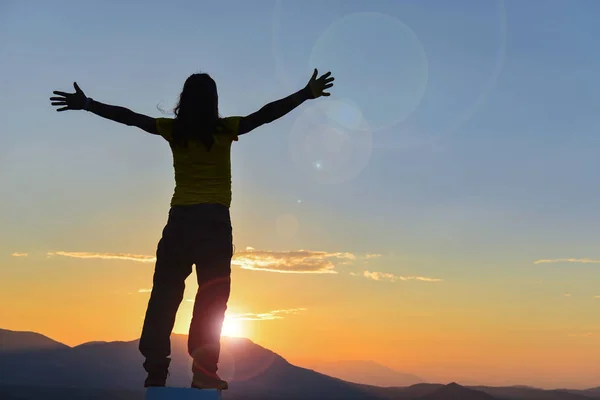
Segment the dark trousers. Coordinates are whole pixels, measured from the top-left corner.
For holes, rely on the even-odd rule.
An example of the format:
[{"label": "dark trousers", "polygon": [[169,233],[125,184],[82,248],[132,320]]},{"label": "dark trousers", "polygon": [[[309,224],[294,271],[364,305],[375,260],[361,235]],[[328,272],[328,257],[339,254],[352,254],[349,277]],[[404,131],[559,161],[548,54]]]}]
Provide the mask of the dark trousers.
[{"label": "dark trousers", "polygon": [[170,363],[171,344],[170,338],[174,325],[176,313],[183,298],[186,279],[191,273],[195,263],[198,286],[188,338],[188,351],[194,362],[192,368],[194,372],[203,372],[211,375],[216,374],[220,348],[220,335],[230,293],[231,258],[233,254],[232,231],[229,208],[218,204],[200,204],[188,206],[174,206],[170,209],[167,223],[157,247],[153,286],[147,309],[139,346],[139,350],[145,358],[144,367],[147,372],[165,372]]}]

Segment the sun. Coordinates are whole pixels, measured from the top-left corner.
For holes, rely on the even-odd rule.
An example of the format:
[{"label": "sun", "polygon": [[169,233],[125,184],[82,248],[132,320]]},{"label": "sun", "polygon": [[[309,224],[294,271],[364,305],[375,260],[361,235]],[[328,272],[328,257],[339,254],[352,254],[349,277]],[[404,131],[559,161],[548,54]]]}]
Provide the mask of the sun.
[{"label": "sun", "polygon": [[[245,327],[242,320],[231,315],[226,314],[223,323],[221,331],[221,337],[246,337]],[[173,333],[183,334],[186,335],[189,333],[191,318],[182,318],[175,324],[174,328]]]},{"label": "sun", "polygon": [[221,336],[230,337],[240,337],[244,336],[242,324],[240,320],[230,316],[226,315],[222,327]]}]

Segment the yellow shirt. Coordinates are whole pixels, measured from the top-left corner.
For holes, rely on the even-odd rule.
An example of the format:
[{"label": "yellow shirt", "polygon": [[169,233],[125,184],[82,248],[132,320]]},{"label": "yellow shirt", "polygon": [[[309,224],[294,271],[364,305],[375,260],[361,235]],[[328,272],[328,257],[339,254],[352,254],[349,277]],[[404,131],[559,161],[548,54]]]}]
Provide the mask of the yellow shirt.
[{"label": "yellow shirt", "polygon": [[[238,140],[237,136],[240,117],[228,117],[222,119],[222,124],[213,135],[214,143],[210,151],[200,142],[190,139],[187,148],[172,146],[175,186],[174,192],[171,202],[171,206],[178,205],[189,205],[203,203],[218,203],[229,207],[231,203],[231,172],[230,151],[232,142]],[[158,133],[169,142],[172,138],[174,118],[156,118]]]}]

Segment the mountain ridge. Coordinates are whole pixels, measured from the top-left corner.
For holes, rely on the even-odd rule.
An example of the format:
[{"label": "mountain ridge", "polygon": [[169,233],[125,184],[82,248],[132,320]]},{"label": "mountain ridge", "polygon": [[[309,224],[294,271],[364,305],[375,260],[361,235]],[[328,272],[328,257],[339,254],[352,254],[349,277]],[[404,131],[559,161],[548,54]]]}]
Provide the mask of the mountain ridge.
[{"label": "mountain ridge", "polygon": [[[520,386],[509,387],[461,386],[454,382],[448,385],[429,383],[421,383],[405,387],[385,387],[349,382],[311,369],[293,365],[276,353],[245,338],[223,338],[223,343],[219,373],[231,383],[224,400],[253,399],[273,400],[326,399],[367,400],[437,400],[441,396],[459,392],[462,400],[496,399],[501,400],[583,400],[600,399],[597,387],[586,391],[576,390],[562,390],[548,391]],[[32,392],[42,387],[52,388],[58,394],[67,387],[77,393],[87,390],[96,393],[98,399],[119,398],[129,392],[133,399],[143,383],[144,372],[141,366],[143,360],[137,348],[139,340],[105,342],[101,341],[89,342],[72,347],[62,344],[44,336],[31,336],[31,332],[23,332],[24,342],[16,345],[14,341],[19,331],[0,330],[0,338],[9,331],[13,341],[10,346],[0,345],[0,389],[8,393],[15,388],[28,387],[27,391]],[[173,360],[168,386],[188,387],[191,377],[191,361],[187,353],[187,335],[173,334],[172,339]]]},{"label": "mountain ridge", "polygon": [[416,375],[399,371],[371,360],[341,360],[333,362],[308,363],[305,366],[316,371],[351,382],[385,387],[398,386],[408,386],[424,382],[422,378]]},{"label": "mountain ridge", "polygon": [[71,347],[39,333],[30,331],[18,331],[0,328],[0,352],[4,352],[30,350],[35,350],[61,348],[68,348]]},{"label": "mountain ridge", "polygon": [[497,398],[485,392],[466,388],[454,382],[450,383],[450,384],[443,386],[428,394],[418,398],[415,400],[498,400]]}]

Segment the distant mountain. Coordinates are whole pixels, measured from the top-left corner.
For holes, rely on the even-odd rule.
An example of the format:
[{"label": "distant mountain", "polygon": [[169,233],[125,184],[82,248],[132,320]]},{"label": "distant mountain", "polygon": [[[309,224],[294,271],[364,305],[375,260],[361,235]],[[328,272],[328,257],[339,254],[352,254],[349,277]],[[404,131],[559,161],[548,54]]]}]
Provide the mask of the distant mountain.
[{"label": "distant mountain", "polygon": [[583,390],[579,390],[563,389],[559,390],[559,392],[575,394],[582,396],[587,396],[588,398],[590,397],[594,399],[600,399],[600,387],[596,388],[594,388]]},{"label": "distant mountain", "polygon": [[418,397],[418,400],[498,400],[494,397],[484,392],[466,388],[454,383],[449,384],[441,387],[431,393],[421,397]]},{"label": "distant mountain", "polygon": [[354,360],[343,361],[314,364],[310,364],[309,367],[314,370],[324,374],[351,382],[384,387],[401,386],[409,386],[424,382],[421,378],[413,374],[403,373],[372,361]]},{"label": "distant mountain", "polygon": [[[600,395],[591,393],[590,391],[567,390],[546,390],[523,386],[501,387],[473,386],[461,386],[464,388],[474,391],[486,393],[496,399],[503,400],[600,400]],[[366,391],[370,393],[387,399],[400,400],[417,400],[428,399],[428,397],[446,386],[439,384],[424,383],[414,385],[407,387],[380,387],[364,385],[360,385]],[[445,390],[440,393],[444,394]]]},{"label": "distant mountain", "polygon": [[24,332],[0,329],[0,353],[16,351],[23,351],[68,348],[68,346],[35,332]]},{"label": "distant mountain", "polygon": [[[138,351],[138,340],[126,342],[95,342],[74,347],[60,346],[54,349],[11,351],[0,354],[0,386],[32,386],[52,388],[58,392],[60,388],[89,389],[95,392],[110,390],[134,390],[143,389],[144,372],[142,366],[142,358]],[[280,356],[246,339],[223,339],[221,370],[223,378],[229,378],[230,388],[224,396],[224,400],[240,398],[285,399],[323,399],[378,400],[382,397],[369,393],[357,385],[292,365]],[[173,360],[168,385],[188,387],[191,379],[191,361],[187,353],[187,336],[172,335]]]},{"label": "distant mountain", "polygon": [[365,385],[362,385],[363,389],[373,394],[387,399],[402,400],[410,400],[417,399],[434,392],[445,385],[440,384],[422,383],[406,387],[381,387]]},{"label": "distant mountain", "polygon": [[586,391],[568,390],[545,390],[520,386],[504,387],[489,387],[482,386],[478,387],[470,387],[473,389],[483,391],[496,397],[508,400],[581,400],[600,399],[600,396],[596,397],[591,393],[586,393]]},{"label": "distant mountain", "polygon": [[[64,400],[143,400],[144,391],[142,386],[145,375],[142,366],[142,358],[138,350],[138,341],[104,342],[91,342],[74,347],[70,347],[35,333],[0,330],[0,399],[5,400]],[[466,400],[600,400],[600,388],[590,389],[586,391],[564,390],[547,391],[528,387],[464,387],[457,384],[446,385],[422,383],[406,387],[381,387],[349,382],[308,369],[294,366],[277,354],[246,339],[230,339],[224,338],[219,366],[221,375],[230,382],[230,389],[224,393],[223,400],[318,400],[322,399],[335,400],[451,400],[455,398]],[[187,335],[172,335],[172,362],[168,386],[188,387],[191,379],[191,361],[187,353]]]}]

